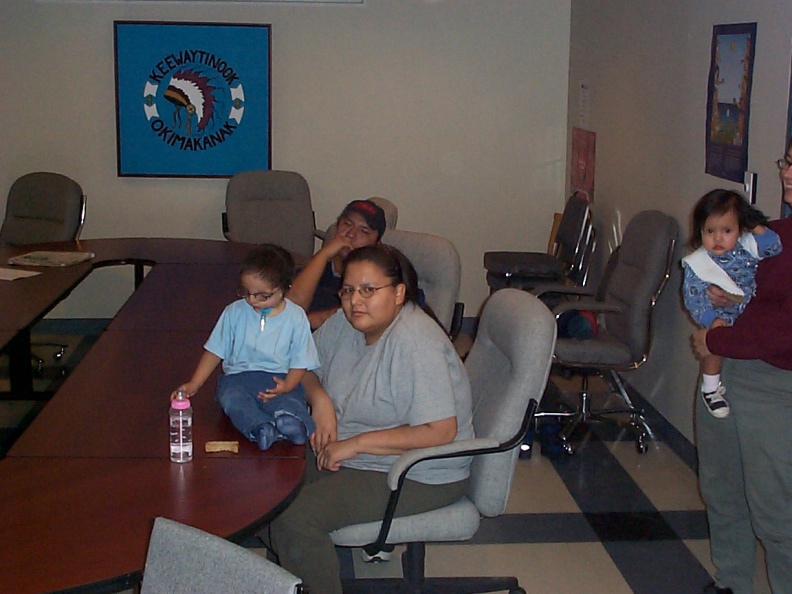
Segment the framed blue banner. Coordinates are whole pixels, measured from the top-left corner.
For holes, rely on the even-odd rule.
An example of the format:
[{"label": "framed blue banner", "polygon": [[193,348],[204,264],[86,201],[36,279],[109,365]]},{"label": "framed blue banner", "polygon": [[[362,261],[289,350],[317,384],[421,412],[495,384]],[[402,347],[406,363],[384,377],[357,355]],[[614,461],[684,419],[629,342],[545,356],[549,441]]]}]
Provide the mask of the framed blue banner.
[{"label": "framed blue banner", "polygon": [[122,177],[230,177],[241,170],[271,169],[271,25],[115,21],[114,26],[116,81],[117,173]]}]

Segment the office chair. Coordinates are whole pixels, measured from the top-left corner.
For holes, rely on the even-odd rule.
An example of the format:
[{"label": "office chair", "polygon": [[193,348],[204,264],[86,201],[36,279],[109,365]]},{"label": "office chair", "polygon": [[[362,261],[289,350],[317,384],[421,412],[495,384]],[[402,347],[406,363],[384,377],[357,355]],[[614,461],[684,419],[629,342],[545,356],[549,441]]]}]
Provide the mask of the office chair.
[{"label": "office chair", "polygon": [[140,594],[171,594],[175,593],[214,594],[225,592],[237,594],[258,594],[264,592],[271,594],[295,594],[306,592],[298,578],[268,560],[264,557],[219,537],[200,530],[162,517],[155,518],[148,551]]},{"label": "office chair", "polygon": [[5,216],[0,233],[0,245],[9,245],[14,246],[73,240],[78,239],[85,219],[86,207],[86,198],[79,184],[66,176],[57,173],[45,172],[34,172],[22,176],[13,183],[8,194]]},{"label": "office chair", "polygon": [[590,205],[587,199],[580,194],[575,194],[567,201],[555,234],[554,242],[551,231],[551,248],[548,253],[534,252],[485,252],[484,257],[484,266],[487,271],[486,279],[491,292],[507,287],[517,288],[530,290],[541,283],[566,281],[575,285],[585,285],[592,256],[596,244],[595,231],[592,224]]},{"label": "office chair", "polygon": [[[9,245],[16,246],[75,240],[79,238],[85,219],[87,201],[80,184],[64,175],[50,172],[34,172],[22,176],[15,181],[9,190],[4,221],[0,230],[0,246]],[[55,348],[54,359],[59,362],[65,355],[67,345],[59,343],[37,343],[33,346]],[[42,357],[32,354],[32,359],[35,364],[37,375],[42,375],[45,361]],[[61,374],[66,375],[66,369],[62,368]]]},{"label": "office chair", "polygon": [[[641,411],[634,406],[625,389],[619,373],[638,368],[647,360],[652,342],[651,322],[654,306],[669,277],[679,225],[674,218],[661,212],[649,210],[638,213],[627,225],[621,245],[611,254],[596,293],[582,287],[548,286],[541,290],[546,293],[554,293],[570,298],[553,309],[556,318],[571,310],[595,312],[599,327],[597,334],[589,340],[559,336],[555,346],[554,363],[558,371],[583,377],[579,404],[574,411],[540,411],[536,417],[558,417],[567,420],[560,433],[562,446],[569,454],[574,453],[568,438],[579,424],[591,421],[604,421],[626,426],[635,434],[638,451],[644,453],[647,448],[646,440],[651,433]],[[589,375],[599,375],[608,382],[613,392],[621,398],[623,405],[615,408],[593,409],[588,388]],[[630,419],[626,424],[618,418],[626,416]]]},{"label": "office chair", "polygon": [[[395,229],[397,224],[398,216],[398,209],[394,203],[387,199],[379,197],[371,197],[367,198],[382,208],[385,215],[386,226],[386,230]],[[323,241],[327,238],[335,235],[336,223],[335,221],[325,230],[315,230],[314,236]]]},{"label": "office chair", "polygon": [[460,257],[453,243],[442,237],[424,233],[393,229],[386,232],[383,238],[383,243],[397,248],[408,258],[415,268],[418,276],[419,288],[423,290],[427,304],[432,310],[453,341],[460,332],[464,310],[464,304],[458,301],[461,278],[461,268]]},{"label": "office chair", "polygon": [[309,187],[304,177],[297,172],[274,170],[251,170],[235,174],[228,182],[226,193],[226,212],[222,213],[223,233],[227,240],[257,244],[273,243],[302,256],[309,257],[314,253],[314,234],[315,224]]},{"label": "office chair", "polygon": [[[441,446],[412,450],[400,456],[389,472],[388,483],[392,491],[382,522],[372,522],[345,527],[331,533],[331,539],[337,546],[350,547],[364,546],[369,554],[389,548],[389,544],[406,544],[406,550],[402,555],[403,578],[344,581],[344,593],[375,592],[489,592],[506,590],[513,594],[525,592],[514,577],[424,578],[425,543],[463,541],[472,538],[477,531],[482,517],[499,516],[505,509],[514,475],[519,444],[530,425],[535,410],[544,391],[550,369],[556,330],[552,314],[537,298],[524,291],[508,289],[493,294],[485,304],[475,341],[465,363],[472,387],[475,438]],[[406,472],[415,464],[427,459],[473,455],[468,494],[455,503],[440,509],[406,517],[393,517]]]}]

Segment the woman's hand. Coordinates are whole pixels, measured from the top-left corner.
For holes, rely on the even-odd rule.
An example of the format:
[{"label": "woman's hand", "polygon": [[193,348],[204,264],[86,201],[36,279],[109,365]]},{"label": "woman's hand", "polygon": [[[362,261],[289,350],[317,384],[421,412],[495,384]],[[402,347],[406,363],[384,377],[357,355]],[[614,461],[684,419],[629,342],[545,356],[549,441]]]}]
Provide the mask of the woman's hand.
[{"label": "woman's hand", "polygon": [[709,350],[706,343],[706,335],[709,329],[700,329],[690,336],[691,347],[697,359],[700,360],[712,354]]},{"label": "woman's hand", "polygon": [[317,426],[316,430],[311,436],[309,440],[310,446],[317,455],[332,442],[337,441],[337,422],[335,410],[329,396],[325,398],[316,398],[312,403],[312,416]]},{"label": "woman's hand", "polygon": [[318,451],[316,455],[317,461],[317,468],[320,470],[336,471],[340,469],[342,461],[353,458],[359,453],[356,446],[356,441],[354,437],[349,439],[340,441],[333,441],[329,443],[323,448]]}]

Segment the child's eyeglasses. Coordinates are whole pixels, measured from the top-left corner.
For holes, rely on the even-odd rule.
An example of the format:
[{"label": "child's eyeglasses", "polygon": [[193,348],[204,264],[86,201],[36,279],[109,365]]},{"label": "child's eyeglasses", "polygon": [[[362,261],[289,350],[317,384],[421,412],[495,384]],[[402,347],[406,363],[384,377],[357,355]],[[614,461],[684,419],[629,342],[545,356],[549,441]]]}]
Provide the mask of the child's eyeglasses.
[{"label": "child's eyeglasses", "polygon": [[279,288],[274,291],[269,293],[261,292],[251,293],[242,287],[237,290],[237,296],[244,299],[248,299],[256,301],[266,301],[278,293],[281,289]]},{"label": "child's eyeglasses", "polygon": [[338,295],[341,300],[346,301],[351,300],[351,299],[355,292],[358,292],[363,299],[368,299],[372,297],[376,291],[384,288],[393,286],[392,282],[391,284],[380,286],[381,287],[362,286],[358,288],[348,287],[343,287],[338,291]]}]

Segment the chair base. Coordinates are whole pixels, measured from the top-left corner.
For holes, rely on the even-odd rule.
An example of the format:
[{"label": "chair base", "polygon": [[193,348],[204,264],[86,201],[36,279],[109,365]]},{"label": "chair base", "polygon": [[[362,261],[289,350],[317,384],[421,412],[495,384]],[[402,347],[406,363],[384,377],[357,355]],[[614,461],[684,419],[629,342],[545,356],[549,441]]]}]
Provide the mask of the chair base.
[{"label": "chair base", "polygon": [[[582,373],[583,384],[580,394],[580,404],[577,409],[570,411],[541,411],[536,413],[535,417],[555,417],[567,420],[559,434],[563,449],[570,455],[574,454],[574,449],[570,442],[570,437],[579,425],[591,422],[605,422],[625,428],[634,434],[637,451],[644,454],[648,448],[647,442],[651,437],[652,432],[645,419],[641,410],[635,407],[627,394],[621,379],[616,371],[608,369],[607,373],[598,370],[592,372],[604,378],[610,385],[613,393],[618,394],[626,405],[622,407],[592,410],[588,388],[588,373]],[[611,415],[628,415],[630,420],[615,418]]]},{"label": "chair base", "polygon": [[480,594],[507,591],[511,594],[525,594],[525,590],[519,586],[518,580],[514,577],[464,577],[442,578],[426,578],[424,574],[425,560],[425,543],[408,543],[401,557],[404,578],[371,578],[342,581],[344,594],[385,594],[398,593],[421,594]]},{"label": "chair base", "polygon": [[391,578],[348,580],[343,581],[343,594],[473,594],[499,592],[507,591],[511,594],[526,594],[525,590],[519,586],[516,578],[505,577],[501,578],[473,577],[463,578],[447,578],[426,578],[417,589],[400,578]]}]

